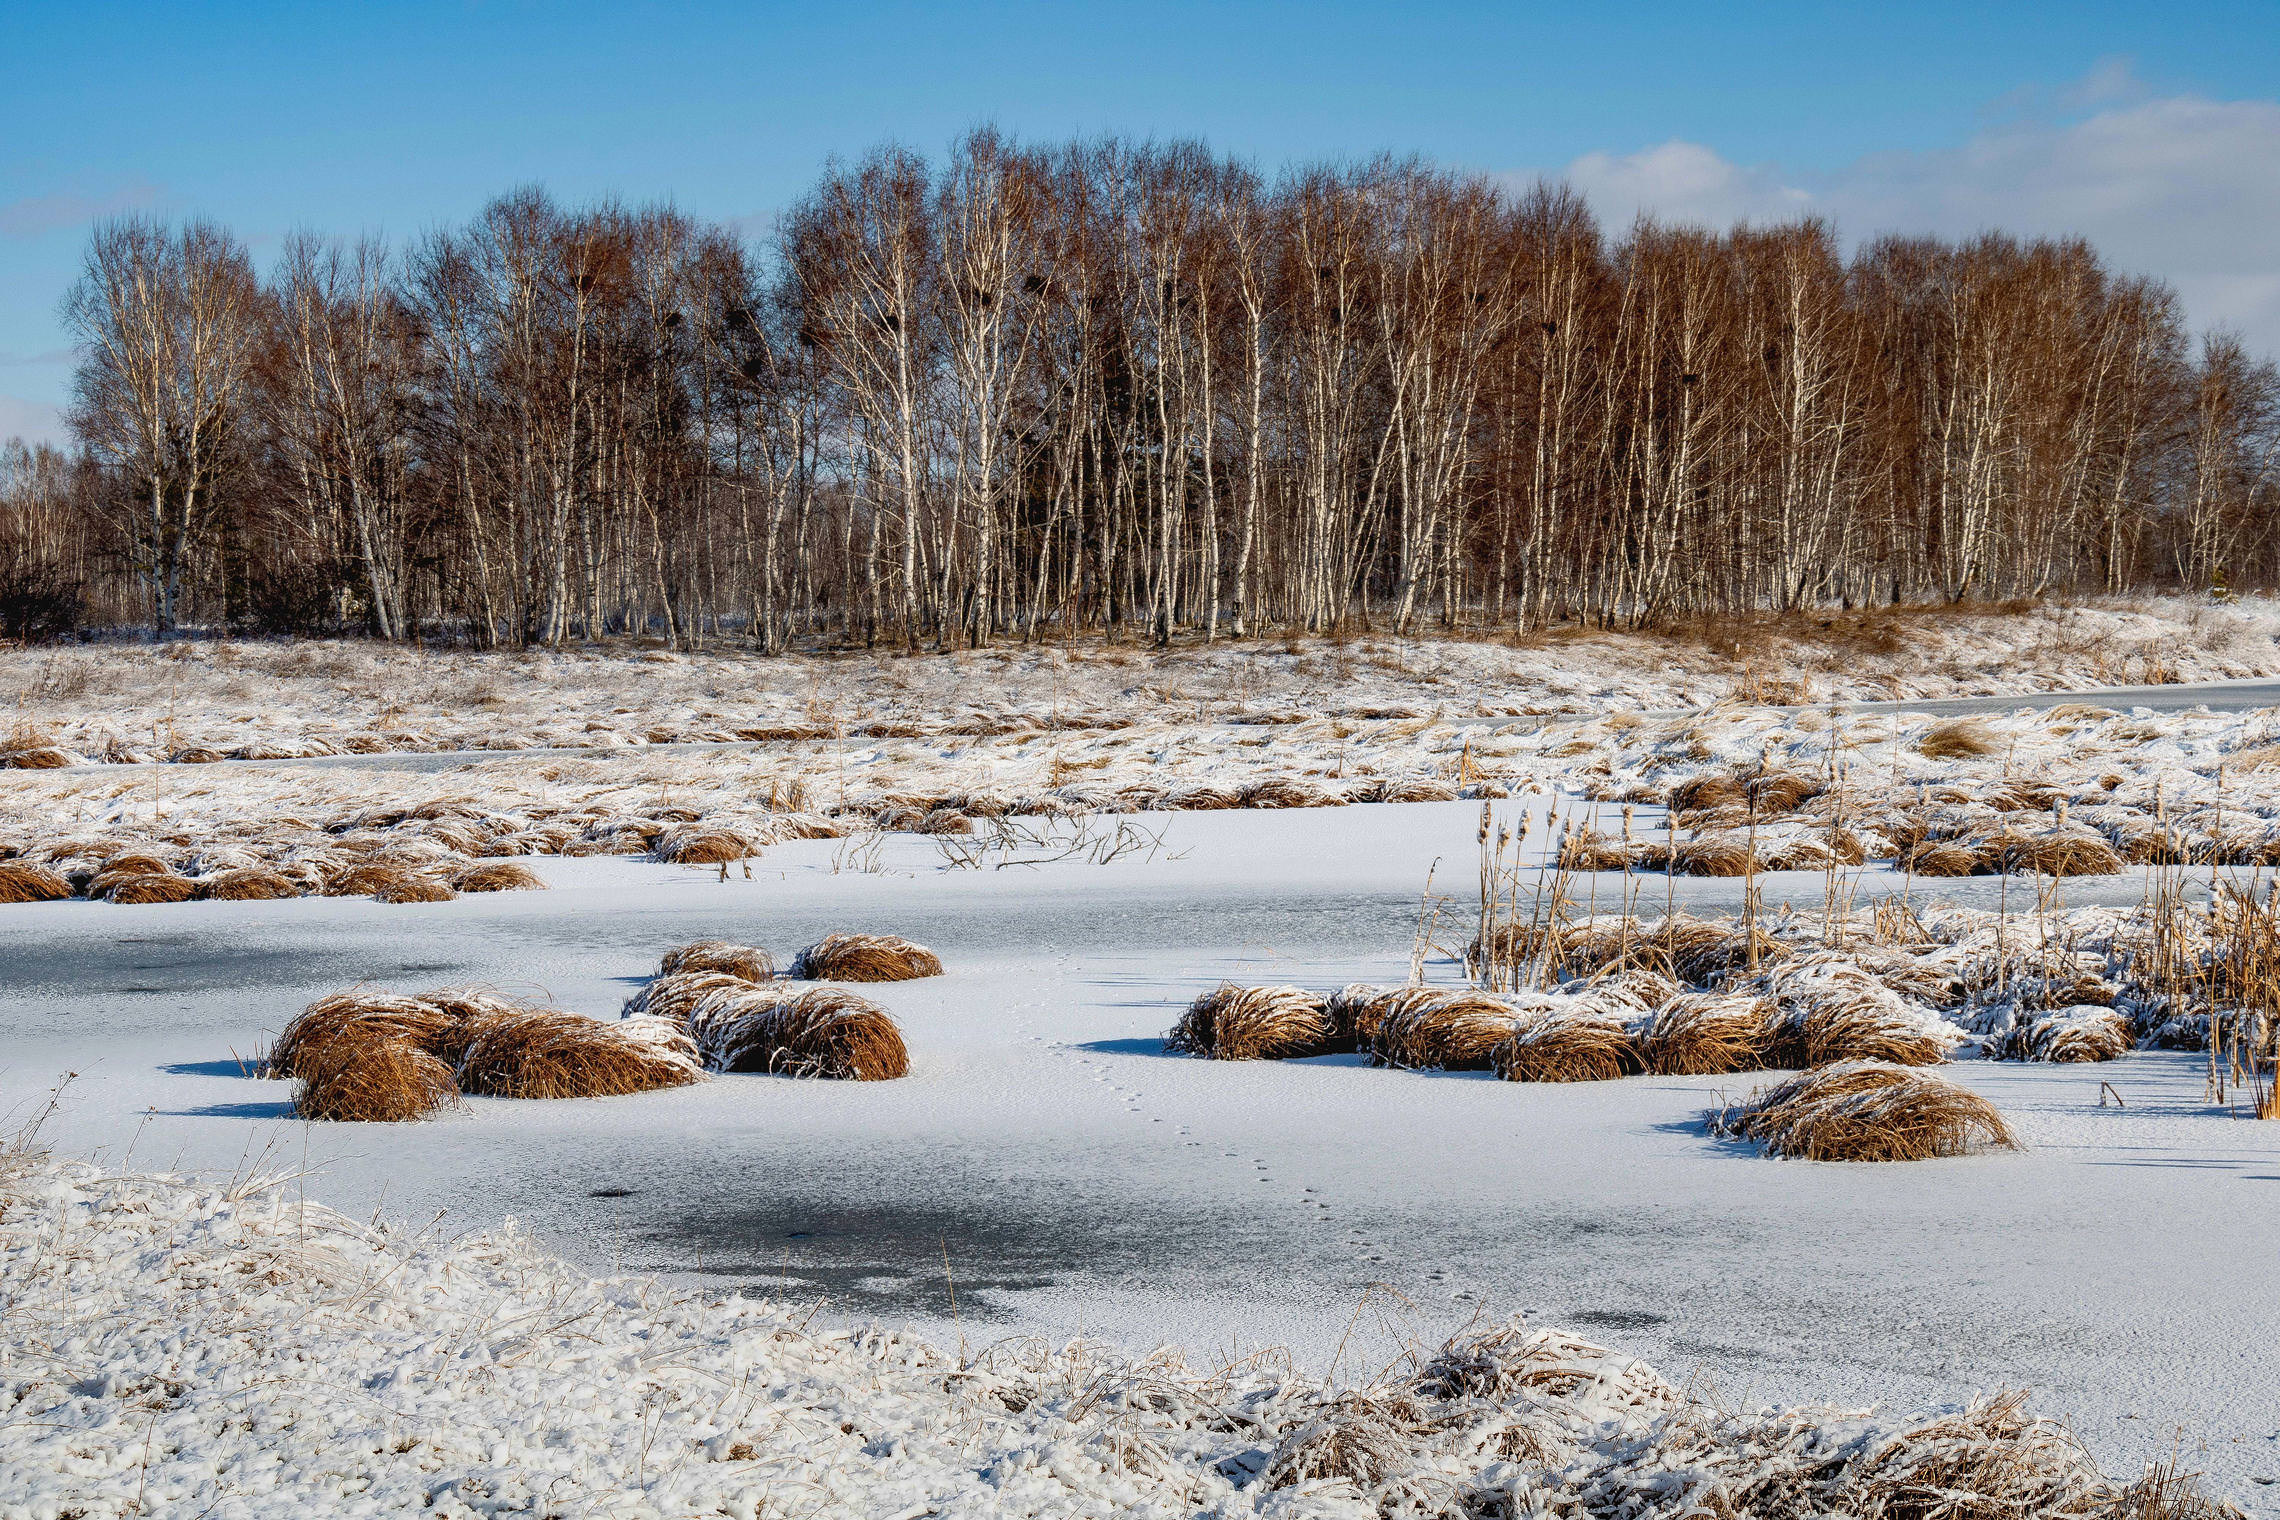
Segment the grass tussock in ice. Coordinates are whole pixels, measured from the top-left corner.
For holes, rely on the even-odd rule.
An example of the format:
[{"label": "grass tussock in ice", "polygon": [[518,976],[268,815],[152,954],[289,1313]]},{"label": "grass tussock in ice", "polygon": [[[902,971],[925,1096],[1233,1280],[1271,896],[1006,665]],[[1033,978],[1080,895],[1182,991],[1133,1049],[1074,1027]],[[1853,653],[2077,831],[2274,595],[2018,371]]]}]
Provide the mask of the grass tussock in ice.
[{"label": "grass tussock in ice", "polygon": [[[1295,986],[1240,986],[1224,983],[1192,1000],[1164,1041],[1167,1052],[1223,1060],[1284,1060],[1331,1054],[1341,1047],[1336,1025],[1322,998]],[[1347,1051],[1354,1048],[1350,1035],[1342,1044]]]},{"label": "grass tussock in ice", "polygon": [[1915,1161],[2017,1147],[2017,1142],[1999,1112],[1983,1098],[1960,1085],[1915,1068],[1870,1060],[1853,1060],[1813,1069],[1753,1095],[1742,1105],[1714,1113],[1709,1120],[1713,1132],[1748,1140],[1773,1157],[1822,1161],[1871,1162]]},{"label": "grass tussock in ice", "polygon": [[2117,1483],[2066,1432],[2008,1392],[1914,1415],[1875,1409],[1726,1407],[1680,1389],[1644,1363],[1560,1330],[1517,1322],[1480,1325],[1356,1384],[1305,1377],[1270,1357],[1196,1366],[1171,1349],[1135,1359],[1103,1345],[1014,1343],[956,1356],[891,1328],[829,1329],[809,1306],[717,1299],[632,1280],[597,1281],[546,1258],[511,1233],[441,1241],[298,1204],[283,1184],[214,1186],[17,1157],[0,1168],[0,1268],[11,1302],[0,1340],[9,1418],[0,1428],[10,1503],[26,1515],[316,1515],[905,1516],[989,1520],[1129,1514],[1264,1520],[1431,1520],[1467,1516],[1909,1520],[1993,1515],[2058,1520],[2230,1520],[2168,1468]]},{"label": "grass tussock in ice", "polygon": [[1387,1000],[1368,1050],[1373,1065],[1411,1070],[1480,1071],[1491,1070],[1495,1051],[1512,1036],[1517,1015],[1511,1002],[1476,988],[1404,987]]},{"label": "grass tussock in ice", "polygon": [[510,860],[487,860],[456,870],[449,879],[450,886],[458,893],[476,893],[546,889],[546,882],[527,867]]},{"label": "grass tussock in ice", "polygon": [[852,933],[832,933],[800,951],[792,963],[790,975],[798,979],[822,981],[885,982],[921,979],[944,974],[941,959],[927,948],[899,936]]},{"label": "grass tussock in ice", "polygon": [[324,1122],[399,1123],[423,1119],[458,1103],[462,1094],[450,1066],[428,1050],[404,1039],[342,1035],[307,1043],[296,1055],[297,1084],[292,1101],[296,1118]]},{"label": "grass tussock in ice", "polygon": [[657,974],[659,978],[693,972],[726,973],[754,983],[775,979],[776,967],[772,956],[764,949],[721,940],[701,940],[668,950],[661,959]]},{"label": "grass tussock in ice", "polygon": [[319,999],[291,1020],[261,1064],[266,1076],[296,1078],[295,1111],[302,1119],[397,1122],[426,1117],[468,1095],[544,1099],[616,1096],[692,1083],[703,1077],[694,1048],[683,1031],[659,1018],[634,1018],[611,1023],[534,1005],[479,988],[445,988],[412,996],[356,989]]},{"label": "grass tussock in ice", "polygon": [[1773,1000],[1749,993],[1711,993],[1681,993],[1662,1005],[1638,1040],[1639,1057],[1648,1072],[1657,1075],[1718,1075],[1767,1069],[1770,1027],[1778,1014]]},{"label": "grass tussock in ice", "polygon": [[46,866],[27,861],[0,861],[0,904],[18,904],[61,900],[74,895],[71,883],[60,873]]},{"label": "grass tussock in ice", "polygon": [[468,1094],[517,1099],[558,1099],[612,1097],[686,1085],[703,1078],[695,1048],[684,1034],[660,1020],[631,1019],[610,1023],[559,1010],[534,1008],[494,1014],[476,1023],[456,1074],[459,1087]]},{"label": "grass tussock in ice", "polygon": [[756,1072],[828,1080],[878,1081],[902,1078],[909,1070],[908,1052],[898,1025],[884,1009],[855,993],[834,986],[796,990],[786,983],[762,983],[713,993],[698,1004],[689,1019],[689,1036],[705,1068],[717,1072]]},{"label": "grass tussock in ice", "polygon": [[1492,1068],[1502,1080],[1522,1082],[1580,1082],[1615,1080],[1645,1069],[1639,1042],[1621,1019],[1599,1011],[1572,1012],[1547,1008],[1523,1015],[1506,1039],[1497,1044],[1490,1053]]}]

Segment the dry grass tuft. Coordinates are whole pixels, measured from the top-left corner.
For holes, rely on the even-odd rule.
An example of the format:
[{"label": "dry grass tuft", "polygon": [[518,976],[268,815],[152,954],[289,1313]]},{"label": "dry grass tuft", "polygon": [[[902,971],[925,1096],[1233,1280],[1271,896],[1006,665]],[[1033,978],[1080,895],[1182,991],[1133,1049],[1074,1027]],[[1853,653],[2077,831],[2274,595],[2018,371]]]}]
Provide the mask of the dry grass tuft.
[{"label": "dry grass tuft", "polygon": [[1917,741],[1916,749],[1929,759],[1959,759],[1988,755],[1997,748],[1997,736],[1982,721],[1966,718],[1955,718],[1933,724]]},{"label": "dry grass tuft", "polygon": [[378,902],[392,904],[424,903],[454,900],[458,894],[445,881],[419,873],[403,872],[394,880],[373,891],[370,895]]},{"label": "dry grass tuft", "polygon": [[1493,1050],[1493,1069],[1503,1080],[1533,1082],[1574,1082],[1612,1080],[1644,1070],[1640,1049],[1623,1022],[1596,1009],[1552,1008],[1524,1012],[1509,1037]]},{"label": "dry grass tuft", "polygon": [[63,875],[46,866],[24,861],[0,861],[0,905],[62,900],[73,896],[72,886]]},{"label": "dry grass tuft", "polygon": [[1512,1006],[1496,996],[1468,988],[1404,987],[1389,998],[1370,1047],[1373,1064],[1420,1070],[1479,1071],[1491,1069],[1495,1051],[1513,1034],[1515,1015]]},{"label": "dry grass tuft", "polygon": [[50,746],[33,746],[14,750],[0,756],[0,767],[24,769],[59,769],[75,763],[75,757],[65,750]]},{"label": "dry grass tuft", "polygon": [[647,1022],[662,1027],[662,1021],[631,1020],[613,1024],[554,1009],[524,1008],[478,1020],[458,1070],[458,1084],[466,1093],[508,1098],[539,1099],[606,1097],[684,1085],[702,1079],[694,1052],[651,1037],[649,1029],[628,1032],[626,1024]]},{"label": "dry grass tuft", "polygon": [[744,835],[725,828],[691,826],[676,829],[660,837],[653,848],[654,857],[661,862],[687,865],[727,863],[755,856],[759,851]]},{"label": "dry grass tuft", "polygon": [[1609,872],[1627,870],[1630,864],[1630,853],[1619,838],[1592,829],[1580,829],[1567,836],[1560,849],[1558,862],[1561,869],[1574,872]]},{"label": "dry grass tuft", "polygon": [[807,1078],[869,1081],[898,1079],[908,1073],[908,1053],[897,1024],[886,1011],[857,994],[836,988],[813,988],[795,995],[781,986],[746,987],[707,998],[691,1019],[691,1031],[705,1068],[722,1072],[764,1072]]},{"label": "dry grass tuft", "polygon": [[645,1014],[659,1017],[685,1029],[699,1004],[715,993],[747,991],[757,984],[752,980],[734,972],[710,971],[682,971],[657,976],[625,1002],[620,1017],[629,1018]]},{"label": "dry grass tuft", "polygon": [[896,936],[836,933],[827,936],[799,952],[792,965],[790,975],[804,980],[862,982],[884,982],[917,979],[944,974],[942,964],[931,950]]},{"label": "dry grass tuft", "polygon": [[199,895],[199,883],[172,873],[131,872],[123,874],[107,871],[98,875],[90,885],[90,895],[116,904],[131,905],[174,903],[191,900]]},{"label": "dry grass tuft", "polygon": [[658,976],[663,977],[692,972],[716,972],[739,977],[752,982],[763,982],[775,979],[776,969],[772,956],[764,949],[716,939],[692,942],[667,951],[660,961]]},{"label": "dry grass tuft", "polygon": [[1350,1035],[1341,1047],[1337,1027],[1320,998],[1295,986],[1242,987],[1224,983],[1194,999],[1165,1040],[1166,1051],[1220,1060],[1269,1060],[1301,1058],[1354,1049]]},{"label": "dry grass tuft", "polygon": [[1918,876],[1940,878],[1954,878],[1991,874],[1995,864],[1985,853],[1964,842],[1953,840],[1927,840],[1915,846],[1904,858],[1903,865],[1908,872]]},{"label": "dry grass tuft", "polygon": [[2072,1006],[2028,1020],[2012,1030],[2002,1049],[2005,1058],[2056,1063],[2092,1063],[2114,1060],[2128,1053],[2134,1046],[2130,1026],[2121,1015],[2109,1007]]},{"label": "dry grass tuft", "polygon": [[1769,999],[1745,994],[1696,993],[1678,996],[1661,1007],[1639,1042],[1639,1054],[1646,1071],[1659,1075],[1713,1075],[1764,1069],[1768,1030],[1774,1018],[1774,1006]]},{"label": "dry grass tuft", "polygon": [[455,873],[449,881],[453,889],[461,893],[477,893],[516,890],[545,890],[548,884],[529,868],[518,863],[504,860],[488,860],[474,864]]},{"label": "dry grass tuft", "polygon": [[435,1052],[449,1037],[457,1012],[426,997],[415,997],[354,989],[326,996],[309,1005],[287,1025],[261,1064],[264,1074],[271,1077],[302,1077],[310,1052],[329,1044],[363,1045],[378,1042],[405,1043]]},{"label": "dry grass tuft", "polygon": [[311,1044],[300,1051],[293,1104],[296,1117],[312,1121],[393,1123],[421,1119],[458,1102],[461,1095],[449,1066],[433,1053],[402,1039],[344,1033]]},{"label": "dry grass tuft", "polygon": [[1834,1161],[1900,1161],[1964,1155],[1990,1149],[2017,1149],[2017,1142],[1999,1113],[1986,1100],[1955,1083],[1913,1068],[1872,1061],[1855,1061],[1815,1069],[1756,1093],[1744,1105],[1708,1116],[1712,1132],[1750,1140],[1766,1154],[1786,1158]]},{"label": "dry grass tuft", "polygon": [[302,896],[297,884],[281,873],[257,868],[240,868],[220,871],[196,880],[200,897],[215,900],[273,900]]},{"label": "dry grass tuft", "polygon": [[1750,874],[1753,858],[1745,836],[1728,833],[1682,843],[1671,852],[1670,869],[1677,874],[1711,878],[1733,878]]},{"label": "dry grass tuft", "polygon": [[2071,876],[2117,874],[2125,868],[2122,858],[2103,836],[2078,830],[2033,835],[2013,832],[2000,839],[2001,862],[2007,871],[2054,876]]}]

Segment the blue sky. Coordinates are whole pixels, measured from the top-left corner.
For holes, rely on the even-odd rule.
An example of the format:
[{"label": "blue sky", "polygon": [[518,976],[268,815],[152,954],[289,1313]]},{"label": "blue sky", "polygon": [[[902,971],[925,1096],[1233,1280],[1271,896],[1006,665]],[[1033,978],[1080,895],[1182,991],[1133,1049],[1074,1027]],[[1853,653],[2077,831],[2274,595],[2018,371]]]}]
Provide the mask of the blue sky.
[{"label": "blue sky", "polygon": [[2280,18],[2272,5],[1973,4],[1879,8],[1793,5],[1011,5],[119,4],[14,0],[0,82],[0,431],[52,432],[70,368],[55,310],[94,218],[124,208],[222,219],[262,251],[294,225],[404,235],[464,217],[508,186],[539,181],[564,198],[668,196],[694,212],[762,230],[827,157],[893,137],[932,151],[981,120],[1040,139],[1101,131],[1199,137],[1265,165],[1393,148],[1496,173],[1569,172],[1613,221],[1642,208],[1704,221],[1821,210],[1848,231],[2080,228],[2129,266],[2175,279],[2197,319],[2237,325],[2268,351],[2280,350]]}]

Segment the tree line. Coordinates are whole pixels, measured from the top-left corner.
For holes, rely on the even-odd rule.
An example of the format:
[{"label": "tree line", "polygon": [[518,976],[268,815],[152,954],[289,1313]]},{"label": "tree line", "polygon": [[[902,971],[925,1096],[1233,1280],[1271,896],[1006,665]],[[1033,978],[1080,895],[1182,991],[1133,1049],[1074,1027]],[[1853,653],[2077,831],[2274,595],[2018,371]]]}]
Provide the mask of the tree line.
[{"label": "tree line", "polygon": [[225,228],[127,217],[97,228],[63,310],[83,349],[68,417],[76,448],[0,454],[0,618],[17,637],[89,623],[338,631],[526,646],[634,632],[669,640],[960,646],[1094,630],[1161,641],[1282,629],[1635,626],[1716,613],[2280,581],[2280,375],[2224,333],[2193,338],[2165,284],[2108,270],[2082,240],[1878,238],[1847,255],[1821,220],[1716,231],[1642,221],[1611,235],[1562,184],[1522,188],[1397,158],[1262,174],[1194,144],[1021,145],[985,129],[932,163],[899,146],[833,165],[758,245],[666,206],[569,208],[527,189],[407,246],[295,233],[264,274]]}]

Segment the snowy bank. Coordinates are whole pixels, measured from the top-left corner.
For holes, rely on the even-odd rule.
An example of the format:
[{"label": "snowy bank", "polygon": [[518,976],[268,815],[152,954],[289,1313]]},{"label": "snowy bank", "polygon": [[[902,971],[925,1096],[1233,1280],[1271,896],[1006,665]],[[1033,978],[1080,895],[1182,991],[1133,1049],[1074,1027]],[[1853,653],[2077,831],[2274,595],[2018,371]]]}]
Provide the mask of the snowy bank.
[{"label": "snowy bank", "polygon": [[1358,1386],[1327,1386],[1260,1359],[1202,1369],[1167,1351],[1137,1361],[1079,1342],[1053,1351],[1029,1342],[954,1355],[888,1329],[819,1329],[813,1309],[584,1277],[506,1233],[443,1242],[299,1203],[291,1179],[218,1186],[17,1157],[0,1183],[4,1520],[174,1515],[690,1516],[828,1515],[974,1517],[1087,1515],[1908,1516],[1942,1513],[2110,1516],[2124,1500],[2060,1426],[2025,1416],[2016,1395],[1910,1418],[1857,1410],[1728,1411],[1673,1386],[1645,1365],[1556,1330],[1481,1325]]}]

